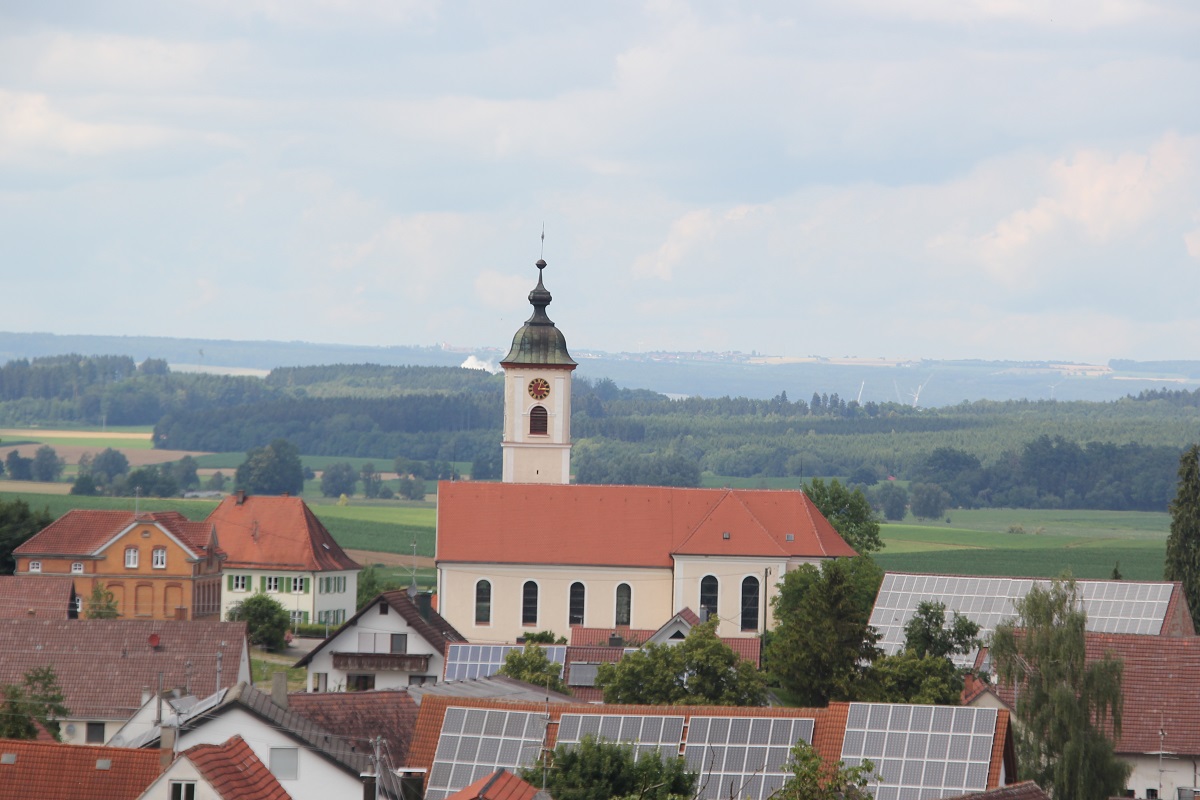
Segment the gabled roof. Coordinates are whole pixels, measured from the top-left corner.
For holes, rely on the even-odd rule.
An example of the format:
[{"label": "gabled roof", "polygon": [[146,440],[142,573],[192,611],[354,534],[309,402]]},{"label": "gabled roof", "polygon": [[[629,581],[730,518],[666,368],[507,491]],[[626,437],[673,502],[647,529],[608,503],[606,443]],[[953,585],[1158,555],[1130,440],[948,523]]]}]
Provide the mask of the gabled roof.
[{"label": "gabled roof", "polygon": [[170,534],[196,559],[206,556],[211,534],[211,525],[205,522],[192,522],[179,512],[171,511],[135,514],[129,511],[72,509],[14,550],[14,554],[28,557],[45,556],[88,556],[96,554],[117,536],[137,524],[154,524]]},{"label": "gabled roof", "polygon": [[[19,682],[24,673],[35,667],[53,666],[72,719],[127,720],[142,704],[142,689],[156,687],[161,672],[165,689],[183,687],[200,696],[215,693],[218,655],[224,653],[221,666],[224,685],[236,684],[246,639],[246,622],[234,622],[98,619],[54,620],[0,620],[0,684]],[[151,635],[158,636],[158,646],[150,645]]]},{"label": "gabled roof", "polygon": [[514,484],[457,481],[439,485],[437,556],[438,562],[591,565],[671,568],[674,556],[817,558],[856,555],[804,494],[798,491],[670,488],[666,487]]},{"label": "gabled roof", "polygon": [[43,575],[0,575],[0,619],[48,619],[67,620],[74,605],[75,591],[74,580],[71,576]]},{"label": "gabled roof", "polygon": [[546,688],[498,674],[466,680],[442,681],[408,687],[408,693],[418,705],[428,696],[442,696],[466,698],[486,698],[510,702],[524,702],[577,703],[581,702],[581,698],[552,691],[547,692]]},{"label": "gabled roof", "polygon": [[658,631],[649,629],[635,629],[624,626],[597,628],[578,626],[571,626],[569,641],[571,646],[580,646],[584,647],[597,646],[607,647],[611,636],[615,634],[621,637],[624,646],[640,646]]},{"label": "gabled roof", "polygon": [[410,742],[411,732],[416,722],[418,706],[412,696],[405,690],[390,689],[353,692],[290,693],[288,697],[289,709],[307,718],[336,735],[364,741],[381,736],[387,746],[387,752],[394,766],[405,763]]},{"label": "gabled roof", "polygon": [[[1156,753],[1160,751],[1192,757],[1200,756],[1200,727],[1195,723],[1200,713],[1200,637],[1175,637],[1092,633],[1086,633],[1087,661],[1100,660],[1107,652],[1123,661],[1122,697],[1123,701],[1122,730],[1114,745],[1117,753]],[[1011,685],[1003,684],[996,687],[996,695],[1010,708],[1014,708],[1014,695]],[[1166,733],[1160,739],[1160,730]]]},{"label": "gabled roof", "polygon": [[292,800],[289,795],[239,734],[222,744],[199,744],[188,749],[179,756],[189,760],[222,800]]},{"label": "gabled roof", "polygon": [[950,800],[1050,800],[1050,796],[1033,781],[1025,781],[983,792],[963,795]]},{"label": "gabled roof", "polygon": [[516,775],[504,769],[499,769],[452,795],[447,800],[533,800],[541,791]]},{"label": "gabled roof", "polygon": [[221,546],[227,555],[224,568],[271,569],[314,572],[358,570],[362,567],[346,554],[301,498],[286,496],[255,496],[239,493],[225,498],[205,521],[216,527]]},{"label": "gabled roof", "polygon": [[356,625],[359,618],[372,609],[378,606],[380,602],[385,602],[405,620],[411,629],[422,637],[432,647],[445,656],[449,644],[468,642],[463,636],[431,606],[426,619],[417,605],[405,590],[395,590],[381,593],[367,603],[352,617],[321,643],[298,661],[294,666],[299,667],[308,665],[314,656],[335,641],[340,634],[348,628]]},{"label": "gabled roof", "polygon": [[140,795],[161,772],[160,755],[157,751],[139,751],[116,748],[0,739],[0,800],[29,800],[32,796],[42,800],[132,800]]}]

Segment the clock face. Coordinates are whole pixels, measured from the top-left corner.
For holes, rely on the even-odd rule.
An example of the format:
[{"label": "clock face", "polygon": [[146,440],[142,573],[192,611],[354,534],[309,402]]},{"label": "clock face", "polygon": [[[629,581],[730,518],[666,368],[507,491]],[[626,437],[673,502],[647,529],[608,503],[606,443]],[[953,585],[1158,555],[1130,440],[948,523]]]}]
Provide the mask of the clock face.
[{"label": "clock face", "polygon": [[536,400],[543,400],[550,394],[550,386],[548,382],[541,378],[535,378],[528,384],[528,392],[531,397]]}]

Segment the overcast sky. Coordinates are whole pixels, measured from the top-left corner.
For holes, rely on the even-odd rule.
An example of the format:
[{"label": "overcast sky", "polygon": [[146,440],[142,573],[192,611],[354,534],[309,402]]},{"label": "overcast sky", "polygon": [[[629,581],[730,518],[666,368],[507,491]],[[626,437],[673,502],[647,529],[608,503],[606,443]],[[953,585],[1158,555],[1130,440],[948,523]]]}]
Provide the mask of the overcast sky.
[{"label": "overcast sky", "polygon": [[353,343],[505,346],[526,316],[544,223],[550,312],[574,348],[609,350],[737,350],[789,355],[1078,360],[1200,358],[1200,6],[1192,0],[907,0],[726,3],[443,3],[418,0],[248,0],[73,2],[6,1],[0,11],[0,330]]}]

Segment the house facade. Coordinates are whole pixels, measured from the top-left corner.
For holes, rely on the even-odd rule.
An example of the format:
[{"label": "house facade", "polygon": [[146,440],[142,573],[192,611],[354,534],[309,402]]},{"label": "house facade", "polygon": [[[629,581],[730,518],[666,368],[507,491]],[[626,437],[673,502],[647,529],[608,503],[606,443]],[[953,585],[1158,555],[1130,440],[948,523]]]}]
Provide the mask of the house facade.
[{"label": "house facade", "polygon": [[134,513],[125,511],[71,510],[14,550],[17,575],[68,576],[75,580],[75,589],[86,605],[94,587],[100,584],[112,594],[120,617],[132,619],[216,619],[220,609],[220,576],[223,557],[213,527],[205,522],[193,522],[177,512]]},{"label": "house facade", "polygon": [[552,299],[541,278],[546,262],[538,261],[539,281],[528,297],[535,312],[515,335],[509,352],[501,362],[505,375],[502,483],[444,482],[439,486],[437,533],[438,593],[442,615],[472,642],[511,642],[528,632],[550,629],[564,636],[572,626],[654,628],[689,606],[720,618],[720,636],[756,636],[771,626],[770,603],[784,574],[800,565],[856,555],[802,492],[570,485],[571,360],[564,337],[545,312]]},{"label": "house facade", "polygon": [[308,669],[308,692],[349,691],[368,691],[378,689],[396,689],[438,681],[444,673],[448,644],[466,642],[465,638],[433,609],[429,595],[421,593],[411,598],[406,591],[391,591],[380,594],[355,614],[348,622],[295,665]]},{"label": "house facade", "polygon": [[217,531],[225,557],[220,593],[220,609],[223,616],[247,598],[261,592],[278,601],[288,612],[293,622],[339,625],[354,615],[357,602],[357,576],[361,567],[346,554],[301,498],[286,496],[253,496],[239,492],[225,498],[205,521]]}]

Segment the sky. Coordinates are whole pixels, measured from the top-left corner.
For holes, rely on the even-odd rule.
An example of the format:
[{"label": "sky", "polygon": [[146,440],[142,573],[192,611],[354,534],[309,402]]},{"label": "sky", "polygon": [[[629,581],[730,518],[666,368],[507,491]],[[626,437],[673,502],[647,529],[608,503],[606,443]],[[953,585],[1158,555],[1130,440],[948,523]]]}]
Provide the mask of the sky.
[{"label": "sky", "polygon": [[610,351],[727,351],[798,356],[1073,360],[1200,358],[1200,6],[1191,0],[812,0],[808,2],[428,2],[424,0],[145,0],[53,3],[9,0],[0,4],[0,330],[396,345],[506,346],[527,316],[539,255],[554,299],[548,311],[574,348]]}]

